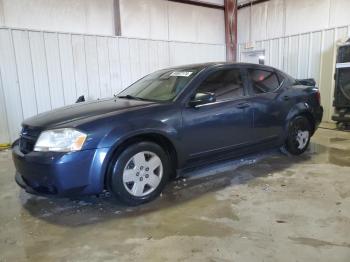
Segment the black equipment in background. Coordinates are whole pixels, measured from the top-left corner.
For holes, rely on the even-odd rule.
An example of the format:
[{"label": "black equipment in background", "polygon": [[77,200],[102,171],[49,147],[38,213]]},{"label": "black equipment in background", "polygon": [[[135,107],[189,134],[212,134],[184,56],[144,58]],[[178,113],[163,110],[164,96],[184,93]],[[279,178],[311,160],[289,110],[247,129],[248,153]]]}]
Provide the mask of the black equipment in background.
[{"label": "black equipment in background", "polygon": [[339,46],[338,51],[336,67],[335,80],[335,85],[333,105],[335,108],[335,112],[332,116],[332,120],[336,121],[338,129],[345,130],[350,128],[350,39],[343,44]]}]

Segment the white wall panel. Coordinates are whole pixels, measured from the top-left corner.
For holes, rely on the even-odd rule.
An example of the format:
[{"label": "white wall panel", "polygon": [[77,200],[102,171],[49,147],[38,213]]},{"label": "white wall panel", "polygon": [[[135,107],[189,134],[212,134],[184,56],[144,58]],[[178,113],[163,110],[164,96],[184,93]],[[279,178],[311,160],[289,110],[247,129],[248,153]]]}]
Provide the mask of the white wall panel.
[{"label": "white wall panel", "polygon": [[[65,105],[64,98],[64,94],[63,90],[61,66],[60,58],[60,54],[58,42],[58,33],[44,33],[44,39],[45,51],[47,62],[47,67],[49,83],[50,95],[51,104],[52,108],[56,108]],[[1,30],[5,32],[5,29]]]},{"label": "white wall panel", "polygon": [[146,40],[140,40],[138,45],[140,58],[140,67],[141,75],[144,76],[151,71],[150,68],[150,62],[149,64],[150,58],[149,49],[150,41]]},{"label": "white wall panel", "polygon": [[[12,30],[0,30],[0,66],[3,91],[6,108],[7,117],[8,121],[8,127],[10,135],[11,141],[19,134],[20,128],[20,124],[23,119],[23,111],[19,86],[17,70],[16,61],[14,51],[14,47],[12,37]],[[9,142],[7,141],[1,141],[4,142]]]},{"label": "white wall panel", "polygon": [[113,0],[49,0],[2,0],[3,8],[4,25],[8,27],[26,28],[40,30],[61,31],[68,32],[109,34],[110,35],[114,33],[114,29]]},{"label": "white wall panel", "polygon": [[88,82],[86,57],[85,48],[85,41],[84,36],[80,35],[72,35],[72,50],[73,56],[74,70],[75,84],[77,96],[83,95],[84,93],[87,97],[88,95]]},{"label": "white wall panel", "polygon": [[149,9],[149,5],[153,5],[154,1],[140,0],[135,0],[131,1],[125,0],[120,0],[120,7],[122,35],[132,37],[136,37],[136,36],[140,37],[145,38],[149,37],[150,32]]},{"label": "white wall panel", "polygon": [[283,23],[284,17],[284,12],[283,1],[277,0],[271,0],[273,1],[268,1],[266,4],[267,8],[267,12],[266,31],[266,38],[273,38],[281,36],[283,33],[284,27],[283,29],[284,21]]},{"label": "white wall panel", "polygon": [[4,142],[6,141],[10,141],[8,125],[7,113],[6,111],[5,100],[2,83],[1,74],[0,75],[0,124],[0,141]]},{"label": "white wall panel", "polygon": [[129,45],[129,39],[125,38],[120,38],[119,41],[119,50],[120,58],[121,74],[122,86],[125,87],[132,83],[131,67],[129,58],[130,54]]},{"label": "white wall panel", "polygon": [[270,41],[266,40],[261,42],[261,49],[265,50],[265,62],[269,64],[271,64],[271,57],[272,55],[270,51]]},{"label": "white wall panel", "polygon": [[288,68],[287,72],[291,75],[297,77],[298,75],[298,70],[299,64],[298,66],[299,47],[299,36],[297,35],[298,36],[293,36],[289,37],[288,56],[289,57],[288,62]]},{"label": "white wall panel", "polygon": [[286,72],[288,72],[289,68],[288,67],[288,63],[290,59],[290,54],[289,56],[290,50],[289,52],[290,46],[290,37],[285,37],[287,38],[283,38],[282,41],[283,48],[282,49],[282,65],[281,69],[285,71]]},{"label": "white wall panel", "polygon": [[[169,42],[159,41],[157,41],[158,49],[157,57],[158,57],[158,69],[169,67],[171,65],[170,61],[169,50]],[[194,62],[194,60],[191,61]],[[191,44],[194,45],[196,44]]]},{"label": "white wall panel", "polygon": [[65,102],[65,104],[70,104],[75,102],[77,95],[75,86],[74,63],[73,59],[72,40],[70,34],[59,34],[58,36],[60,60],[61,64],[62,81],[63,85],[63,91]]},{"label": "white wall panel", "polygon": [[33,75],[31,58],[29,42],[28,32],[24,31],[13,31],[12,34],[15,52],[16,66],[17,64],[18,81],[20,88],[20,92],[24,118],[27,118],[36,114],[37,114],[37,103]]},{"label": "white wall panel", "polygon": [[47,68],[46,55],[45,51],[44,36],[42,32],[29,32],[30,48],[31,54],[32,66],[34,81],[35,91],[37,106],[38,113],[40,113],[51,109],[50,90],[49,86],[49,82]]},{"label": "white wall panel", "polygon": [[108,46],[108,38],[106,37],[97,37],[98,60],[99,69],[100,83],[101,94],[101,98],[111,97],[113,93],[112,91],[110,75],[109,51]]},{"label": "white wall panel", "polygon": [[[85,10],[85,21],[84,28],[80,33],[98,34],[109,35],[114,35],[115,31],[114,24],[114,0],[73,0],[76,1],[81,1],[84,6]],[[69,29],[64,31],[72,32],[71,28],[73,24],[67,24]],[[68,0],[68,8],[72,4],[72,0]]]},{"label": "white wall panel", "polygon": [[304,35],[300,35],[298,39],[299,43],[298,61],[297,62],[298,66],[298,70],[297,77],[301,79],[309,77],[308,76],[309,58],[310,46],[310,42],[309,44],[310,38],[310,34],[302,34]]},{"label": "white wall panel", "polygon": [[168,2],[163,0],[155,0],[153,1],[148,1],[149,3],[149,34],[150,32],[149,38],[154,39],[168,39],[169,34],[168,29],[168,20],[169,22],[168,13]]},{"label": "white wall panel", "polygon": [[270,40],[270,48],[269,53],[270,57],[269,62],[270,65],[275,67],[279,67],[279,48],[280,43],[279,39],[274,39]]},{"label": "white wall panel", "polygon": [[[224,11],[220,10],[208,8],[197,8],[197,12],[196,21],[196,32],[197,36],[196,38],[196,42],[209,43],[224,43],[225,36],[224,15]],[[184,40],[187,41],[189,40]]]},{"label": "white wall panel", "polygon": [[309,66],[309,68],[308,77],[312,77],[315,78],[316,82],[320,84],[320,68],[321,64],[322,44],[322,36],[323,32],[319,31],[321,32],[318,32],[310,33],[310,41],[311,41],[309,61],[308,60]]},{"label": "white wall panel", "polygon": [[137,39],[130,39],[129,42],[129,47],[131,51],[130,54],[130,64],[131,78],[132,82],[133,82],[140,78],[141,74],[140,59],[140,49],[138,48],[138,44],[139,40]]},{"label": "white wall panel", "polygon": [[330,25],[331,27],[335,27],[342,26],[350,24],[350,18],[349,14],[350,6],[350,1],[348,0],[333,0],[331,1],[330,20]]},{"label": "white wall panel", "polygon": [[118,38],[109,38],[108,41],[109,57],[111,80],[112,93],[115,94],[119,93],[123,89],[121,75],[120,57],[119,50],[119,43]]},{"label": "white wall panel", "polygon": [[193,55],[191,52],[191,48],[190,44],[186,43],[174,44],[176,43],[170,43],[170,58],[174,65],[188,64],[191,59],[192,54]]},{"label": "white wall panel", "polygon": [[100,83],[99,70],[98,58],[97,43],[97,37],[95,36],[86,36],[85,39],[86,64],[87,69],[88,91],[87,99],[90,99],[97,98],[101,97]]},{"label": "white wall panel", "polygon": [[253,5],[251,9],[251,19],[252,23],[251,30],[251,35],[252,39],[257,39],[259,40],[266,39],[267,31],[267,3],[257,5]]},{"label": "white wall panel", "polygon": [[189,5],[185,5],[171,2],[169,5],[169,39],[177,41],[188,41],[195,42],[197,33],[196,30],[196,17],[197,7]]},{"label": "white wall panel", "polygon": [[0,26],[4,26],[5,21],[4,20],[4,14],[3,3],[4,2],[0,1]]},{"label": "white wall panel", "polygon": [[109,97],[119,92],[141,77],[155,70],[175,65],[212,61],[225,61],[225,46],[221,44],[199,43],[153,40],[131,38],[73,34],[22,30],[18,29],[0,28],[0,119],[1,123],[0,134],[0,143],[12,141],[17,138],[21,123],[23,119],[44,111],[71,104],[81,95],[85,95],[88,100]]},{"label": "white wall panel", "polygon": [[244,43],[249,42],[251,41],[250,34],[250,17],[251,9],[249,8],[243,8],[238,11],[237,18],[237,23],[238,27],[237,34],[238,43]]},{"label": "white wall panel", "polygon": [[225,41],[224,11],[222,10],[196,6],[192,5],[161,0],[120,0],[120,7],[122,35],[129,37],[134,37],[152,39],[180,41],[212,43],[218,43],[223,44]]},{"label": "white wall panel", "polygon": [[328,27],[330,2],[329,0],[286,0],[286,35],[295,34],[317,30],[324,29]]}]

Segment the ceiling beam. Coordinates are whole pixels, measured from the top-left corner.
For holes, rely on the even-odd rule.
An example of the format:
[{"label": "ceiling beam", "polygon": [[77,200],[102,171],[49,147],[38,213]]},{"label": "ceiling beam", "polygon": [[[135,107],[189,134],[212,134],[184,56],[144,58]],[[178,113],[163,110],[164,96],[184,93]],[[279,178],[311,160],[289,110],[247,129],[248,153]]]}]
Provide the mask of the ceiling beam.
[{"label": "ceiling beam", "polygon": [[210,3],[202,1],[190,0],[169,0],[167,1],[180,3],[187,4],[197,6],[205,7],[210,8],[224,10],[224,6]]},{"label": "ceiling beam", "polygon": [[238,9],[240,9],[252,6],[253,5],[259,4],[262,3],[270,1],[268,0],[257,0],[253,1],[250,1],[250,2],[238,5]]}]

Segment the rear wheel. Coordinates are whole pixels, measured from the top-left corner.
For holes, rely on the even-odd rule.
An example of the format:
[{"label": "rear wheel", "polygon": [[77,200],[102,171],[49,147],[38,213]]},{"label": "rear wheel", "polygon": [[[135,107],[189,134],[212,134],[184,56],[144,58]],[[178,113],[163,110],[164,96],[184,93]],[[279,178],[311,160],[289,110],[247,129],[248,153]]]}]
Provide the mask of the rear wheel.
[{"label": "rear wheel", "polygon": [[171,173],[168,156],[160,146],[151,142],[139,142],[129,146],[111,162],[108,178],[108,186],[110,191],[125,203],[131,205],[138,205],[150,201],[158,196],[164,187]]},{"label": "rear wheel", "polygon": [[285,150],[291,154],[295,155],[299,155],[306,151],[307,148],[309,144],[311,136],[311,126],[309,121],[306,117],[302,116],[296,116],[291,122],[289,126],[288,132],[288,136],[285,144],[283,150]]}]

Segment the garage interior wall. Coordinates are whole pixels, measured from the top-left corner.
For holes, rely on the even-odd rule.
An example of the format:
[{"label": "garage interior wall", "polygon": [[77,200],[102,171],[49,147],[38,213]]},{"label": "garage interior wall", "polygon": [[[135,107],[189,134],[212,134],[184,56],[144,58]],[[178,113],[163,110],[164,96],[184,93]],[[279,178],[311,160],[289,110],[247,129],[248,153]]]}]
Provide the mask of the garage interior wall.
[{"label": "garage interior wall", "polygon": [[349,27],[350,23],[350,16],[347,14],[350,9],[350,1],[346,0],[271,0],[266,2],[238,10],[238,43],[239,61],[244,61],[244,53],[261,50],[265,51],[265,64],[276,67],[284,71],[297,78],[315,78],[320,89],[322,101],[325,111],[323,120],[330,122],[333,111],[332,103],[333,99],[334,85],[333,74],[334,76],[337,44],[344,41],[349,37],[350,33]]},{"label": "garage interior wall", "polygon": [[[212,43],[225,44],[225,38],[224,11],[216,9],[203,7],[180,3],[161,0],[120,0],[121,32],[123,36],[168,40]],[[210,0],[209,2],[223,6],[223,0]]]},{"label": "garage interior wall", "polygon": [[[122,24],[130,21],[130,26],[121,26],[122,36],[113,36],[114,28],[114,19],[110,12],[113,7],[113,0],[77,0],[73,1],[59,0],[0,0],[0,51],[0,144],[14,141],[18,136],[23,119],[62,106],[74,103],[78,96],[84,95],[88,100],[109,97],[120,91],[139,78],[158,69],[175,65],[212,61],[224,61],[226,56],[225,48],[223,10],[219,10],[201,7],[194,7],[186,4],[172,3],[164,0],[136,1],[120,0]],[[147,35],[142,34],[131,25],[138,21],[140,27],[146,24],[140,17],[141,13],[136,12],[135,16],[127,18],[128,8],[139,8],[140,6],[128,6],[127,1],[142,5],[148,10],[158,10],[157,4],[169,4],[170,8],[159,16],[150,16],[146,19],[156,19],[160,22],[154,21],[148,25],[162,23],[161,17],[165,16],[168,24],[163,38],[161,29],[154,30],[150,28]],[[209,34],[203,35],[203,18],[214,11],[213,17],[222,13],[222,27],[220,31],[219,20],[208,29]],[[178,28],[185,26],[180,20],[195,24],[183,30]],[[86,11],[79,14],[81,8]],[[94,20],[99,25],[93,25]],[[195,38],[191,35],[195,32]]]},{"label": "garage interior wall", "polygon": [[114,17],[113,0],[0,0],[0,25],[15,28],[19,28],[77,33],[98,34],[105,34],[110,35],[114,34]]}]

